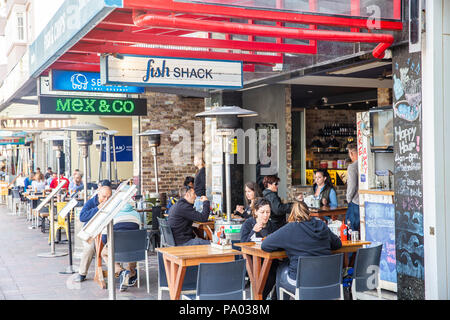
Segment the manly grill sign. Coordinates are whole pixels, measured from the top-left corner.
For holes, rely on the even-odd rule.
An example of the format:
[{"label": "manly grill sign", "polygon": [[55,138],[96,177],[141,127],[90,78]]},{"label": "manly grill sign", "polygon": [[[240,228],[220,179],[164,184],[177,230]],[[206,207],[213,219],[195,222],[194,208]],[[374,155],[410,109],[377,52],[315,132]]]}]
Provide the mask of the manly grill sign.
[{"label": "manly grill sign", "polygon": [[141,86],[178,86],[212,88],[242,88],[243,84],[242,62],[237,61],[207,60],[145,56],[127,55],[121,55],[113,56],[110,55],[101,57],[101,78],[102,84],[115,84]]}]

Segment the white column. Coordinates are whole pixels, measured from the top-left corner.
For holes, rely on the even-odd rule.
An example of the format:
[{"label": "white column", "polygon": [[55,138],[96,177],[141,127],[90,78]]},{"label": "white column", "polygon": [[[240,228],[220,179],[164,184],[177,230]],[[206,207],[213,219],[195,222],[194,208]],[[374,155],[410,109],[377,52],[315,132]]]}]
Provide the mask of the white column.
[{"label": "white column", "polygon": [[[446,219],[450,202],[450,189],[448,185],[450,181],[450,155],[449,136],[450,112],[448,106],[450,102],[450,64],[448,56],[450,52],[450,0],[435,0],[426,2],[426,31],[422,59],[422,88],[423,100],[422,113],[423,135],[423,182],[424,224],[425,295],[426,299],[449,299],[450,295],[448,275],[450,274],[449,259],[449,245],[447,239],[447,234],[450,229],[450,219]],[[447,34],[443,36],[443,30]]]}]

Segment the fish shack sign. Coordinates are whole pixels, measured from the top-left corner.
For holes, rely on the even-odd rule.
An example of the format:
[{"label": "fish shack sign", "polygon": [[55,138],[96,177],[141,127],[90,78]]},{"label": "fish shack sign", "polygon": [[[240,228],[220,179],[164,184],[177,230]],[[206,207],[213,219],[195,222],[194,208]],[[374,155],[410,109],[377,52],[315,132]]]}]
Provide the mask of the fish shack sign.
[{"label": "fish shack sign", "polygon": [[243,75],[242,62],[238,61],[207,60],[161,57],[151,56],[121,55],[113,56],[109,55],[107,56],[102,56],[100,61],[101,69],[101,78],[102,84],[112,84],[142,86],[176,86],[231,89],[243,88]]}]

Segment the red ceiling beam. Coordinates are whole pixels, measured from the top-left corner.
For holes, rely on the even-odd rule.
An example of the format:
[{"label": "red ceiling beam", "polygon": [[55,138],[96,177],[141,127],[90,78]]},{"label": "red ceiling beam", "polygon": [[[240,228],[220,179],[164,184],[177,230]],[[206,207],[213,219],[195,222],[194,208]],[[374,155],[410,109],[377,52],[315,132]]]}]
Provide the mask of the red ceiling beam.
[{"label": "red ceiling beam", "polygon": [[58,62],[67,63],[76,63],[95,64],[99,64],[100,62],[100,57],[96,54],[83,54],[65,53],[65,54],[61,56],[58,60]]},{"label": "red ceiling beam", "polygon": [[75,52],[90,53],[110,53],[129,54],[153,56],[182,57],[189,58],[208,59],[242,61],[245,63],[272,64],[281,63],[282,61],[279,56],[270,55],[240,54],[205,51],[162,49],[154,48],[131,47],[127,46],[90,44],[78,43],[68,50],[73,53]]},{"label": "red ceiling beam", "polygon": [[262,25],[255,25],[240,23],[226,22],[204,21],[180,18],[171,16],[165,16],[150,14],[144,14],[140,15],[132,15],[136,25],[142,27],[152,26],[159,27],[167,27],[176,29],[180,29],[222,33],[250,35],[266,37],[277,37],[299,39],[318,40],[348,42],[357,42],[380,43],[375,49],[373,53],[374,57],[379,58],[384,58],[384,51],[394,42],[394,37],[390,34],[367,33],[334,31],[326,30],[314,30],[294,28],[266,26]]},{"label": "red ceiling beam", "polygon": [[86,35],[82,40],[101,42],[109,42],[113,43],[116,42],[132,44],[143,43],[148,44],[185,46],[190,47],[218,48],[251,51],[280,52],[302,54],[316,54],[316,47],[309,45],[301,45],[278,43],[256,42],[252,41],[215,39],[188,37],[184,37],[161,35],[154,35],[150,36],[138,33],[112,32],[97,30],[93,30]]},{"label": "red ceiling beam", "polygon": [[55,62],[48,68],[51,69],[64,70],[77,71],[96,72],[100,72],[100,66],[98,65],[92,65],[80,63],[69,63]]},{"label": "red ceiling beam", "polygon": [[[265,20],[295,23],[313,25],[324,25],[338,27],[353,27],[363,29],[370,29],[367,18],[361,17],[348,17],[331,16],[323,14],[310,14],[276,11],[252,9],[237,7],[203,4],[175,2],[171,0],[124,0],[124,7],[133,9],[160,10],[172,12],[181,12],[240,18],[244,19]],[[391,21],[381,20],[379,25],[382,30],[403,30],[403,25],[401,21]],[[394,12],[398,11],[395,7]],[[400,1],[395,1],[396,4]]]}]

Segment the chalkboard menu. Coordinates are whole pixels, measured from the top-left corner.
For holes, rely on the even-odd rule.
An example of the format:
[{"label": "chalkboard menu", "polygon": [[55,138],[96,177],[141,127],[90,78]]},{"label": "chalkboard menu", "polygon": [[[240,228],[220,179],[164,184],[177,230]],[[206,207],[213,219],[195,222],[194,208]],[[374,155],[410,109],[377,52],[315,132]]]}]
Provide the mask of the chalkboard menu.
[{"label": "chalkboard menu", "polygon": [[416,300],[424,300],[424,241],[423,218],[422,153],[422,115],[421,52],[409,54],[407,45],[396,48],[393,53],[394,144],[395,161],[394,165],[395,177],[395,197],[396,259],[398,299]]},{"label": "chalkboard menu", "polygon": [[394,204],[384,203],[364,202],[365,212],[365,227],[366,233],[365,240],[372,242],[372,246],[381,243],[383,246],[380,261],[380,279],[386,281],[397,283],[396,260],[395,235],[395,221]]}]

